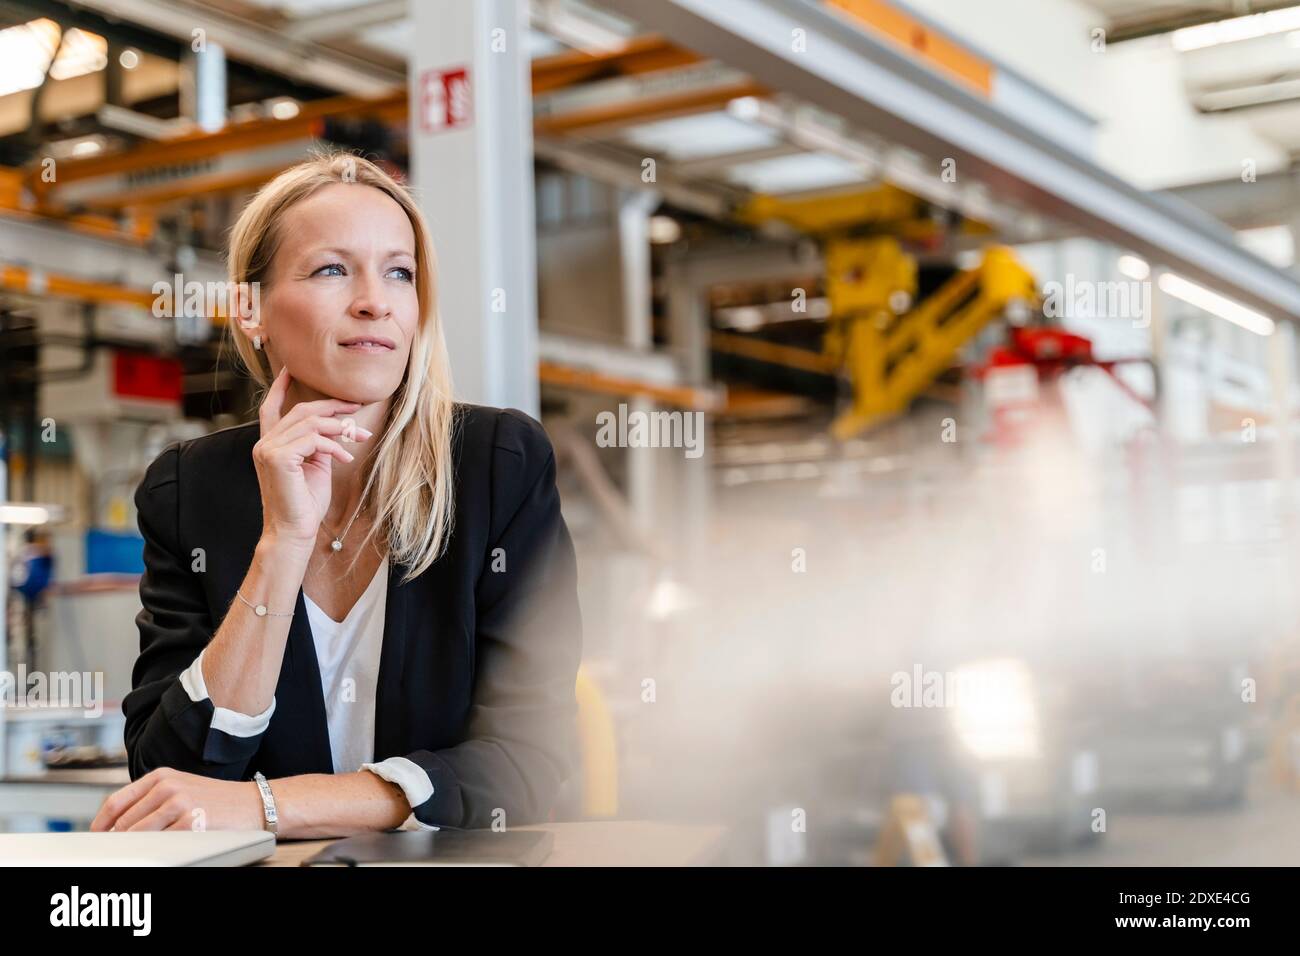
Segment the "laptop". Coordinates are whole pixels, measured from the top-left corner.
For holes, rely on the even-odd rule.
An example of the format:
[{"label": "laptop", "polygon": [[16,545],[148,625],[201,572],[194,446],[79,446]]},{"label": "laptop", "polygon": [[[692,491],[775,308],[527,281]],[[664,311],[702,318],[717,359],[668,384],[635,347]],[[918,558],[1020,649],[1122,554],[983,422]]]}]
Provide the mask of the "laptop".
[{"label": "laptop", "polygon": [[0,833],[0,867],[27,866],[89,867],[108,866],[243,866],[268,858],[275,852],[275,837],[266,831],[156,831],[141,832]]}]

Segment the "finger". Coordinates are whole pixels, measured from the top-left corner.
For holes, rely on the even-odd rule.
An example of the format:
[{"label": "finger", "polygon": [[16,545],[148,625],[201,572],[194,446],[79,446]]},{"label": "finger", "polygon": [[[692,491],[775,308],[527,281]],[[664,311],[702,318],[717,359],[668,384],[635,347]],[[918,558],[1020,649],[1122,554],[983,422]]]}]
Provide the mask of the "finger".
[{"label": "finger", "polygon": [[287,426],[283,423],[275,435],[268,438],[269,450],[274,450],[292,443],[307,434],[320,434],[330,437],[342,436],[344,440],[364,440],[372,437],[372,433],[348,420],[315,415],[294,425]]},{"label": "finger", "polygon": [[129,828],[130,832],[156,831],[168,829],[171,824],[179,819],[183,819],[184,815],[176,805],[169,803],[165,803]]},{"label": "finger", "polygon": [[160,786],[155,786],[124,811],[113,824],[112,828],[119,831],[132,829],[133,825],[150,814],[165,802],[169,795],[168,788]]},{"label": "finger", "polygon": [[111,828],[112,822],[116,817],[117,812],[113,807],[113,799],[116,794],[110,794],[103,802],[91,822],[89,829],[93,832],[105,831]]},{"label": "finger", "polygon": [[109,802],[112,798],[112,794],[104,800],[92,821],[89,828],[93,832],[97,832],[106,831],[111,828],[111,822],[115,817],[113,813],[109,811]]},{"label": "finger", "polygon": [[318,455],[336,459],[345,464],[354,461],[354,456],[334,440],[313,432],[305,435],[277,450],[282,453],[289,453],[303,461]]},{"label": "finger", "polygon": [[313,415],[295,423],[284,421],[275,434],[269,438],[268,442],[272,448],[279,447],[309,433],[317,433],[333,437],[349,430],[358,430],[356,424],[345,419],[333,418],[320,415]]},{"label": "finger", "polygon": [[91,825],[92,830],[109,830],[116,822],[121,813],[132,805],[158,782],[160,774],[155,770],[111,794],[104,802]]},{"label": "finger", "polygon": [[301,402],[297,404],[279,420],[278,425],[282,430],[311,417],[334,417],[340,415],[348,415],[355,412],[362,406],[358,403],[334,399],[324,399],[310,402]]},{"label": "finger", "polygon": [[290,380],[287,365],[284,365],[267,391],[259,408],[259,419],[261,423],[261,434],[266,435],[279,423]]}]

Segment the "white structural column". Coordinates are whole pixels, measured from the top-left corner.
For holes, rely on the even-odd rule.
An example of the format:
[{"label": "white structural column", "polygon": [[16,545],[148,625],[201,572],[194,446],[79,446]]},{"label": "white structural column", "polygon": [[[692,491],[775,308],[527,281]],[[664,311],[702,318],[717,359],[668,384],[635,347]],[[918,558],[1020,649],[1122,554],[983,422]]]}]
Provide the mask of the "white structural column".
[{"label": "white structural column", "polygon": [[1284,491],[1284,511],[1287,522],[1294,522],[1296,516],[1294,480],[1295,474],[1295,458],[1293,428],[1296,345],[1293,324],[1284,322],[1277,324],[1267,343],[1272,403],[1271,415],[1275,428],[1273,451],[1274,477]]},{"label": "white structural column", "polygon": [[[649,219],[658,197],[651,191],[635,191],[619,194],[617,216],[623,311],[624,342],[635,351],[653,350],[652,279],[651,248],[649,238]],[[628,448],[627,495],[634,518],[644,531],[655,527],[660,505],[656,497],[656,467],[661,466],[660,449]],[[656,404],[645,397],[632,397],[627,400],[629,414],[638,417],[651,415]]]},{"label": "white structural column", "polygon": [[182,58],[180,84],[180,114],[194,121],[202,131],[211,133],[221,130],[226,123],[228,104],[228,89],[225,51],[219,43],[205,41],[199,49],[192,49]]},{"label": "white structural column", "polygon": [[1161,287],[1159,281],[1163,271],[1158,265],[1152,264],[1149,277],[1150,295],[1148,322],[1149,326],[1151,362],[1155,378],[1155,398],[1153,406],[1158,432],[1168,436],[1170,425],[1170,386],[1168,360],[1169,334],[1169,304],[1167,295]]},{"label": "white structural column", "polygon": [[536,280],[530,64],[527,48],[527,0],[423,0],[411,5],[410,116],[411,171],[417,197],[429,221],[438,257],[439,306],[451,356],[458,400],[515,408],[538,415]]}]

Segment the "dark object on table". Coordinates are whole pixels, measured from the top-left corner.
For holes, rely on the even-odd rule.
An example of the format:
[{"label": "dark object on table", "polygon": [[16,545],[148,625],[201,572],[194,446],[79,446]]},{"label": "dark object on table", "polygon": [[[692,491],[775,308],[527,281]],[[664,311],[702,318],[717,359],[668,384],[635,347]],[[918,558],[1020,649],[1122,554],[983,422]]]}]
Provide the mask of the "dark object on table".
[{"label": "dark object on table", "polygon": [[303,862],[303,866],[537,866],[550,855],[554,834],[545,831],[444,830],[436,831],[404,831],[367,834],[341,839]]}]

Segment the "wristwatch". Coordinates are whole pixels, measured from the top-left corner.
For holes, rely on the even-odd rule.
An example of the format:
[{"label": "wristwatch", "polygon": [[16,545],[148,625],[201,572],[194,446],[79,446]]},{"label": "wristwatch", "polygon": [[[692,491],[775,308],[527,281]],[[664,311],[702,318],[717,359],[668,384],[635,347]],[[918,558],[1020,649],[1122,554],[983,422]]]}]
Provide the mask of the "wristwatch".
[{"label": "wristwatch", "polygon": [[264,811],[264,830],[268,831],[274,835],[278,835],[278,819],[275,801],[269,784],[263,774],[259,771],[254,774],[254,779],[260,792]]}]

